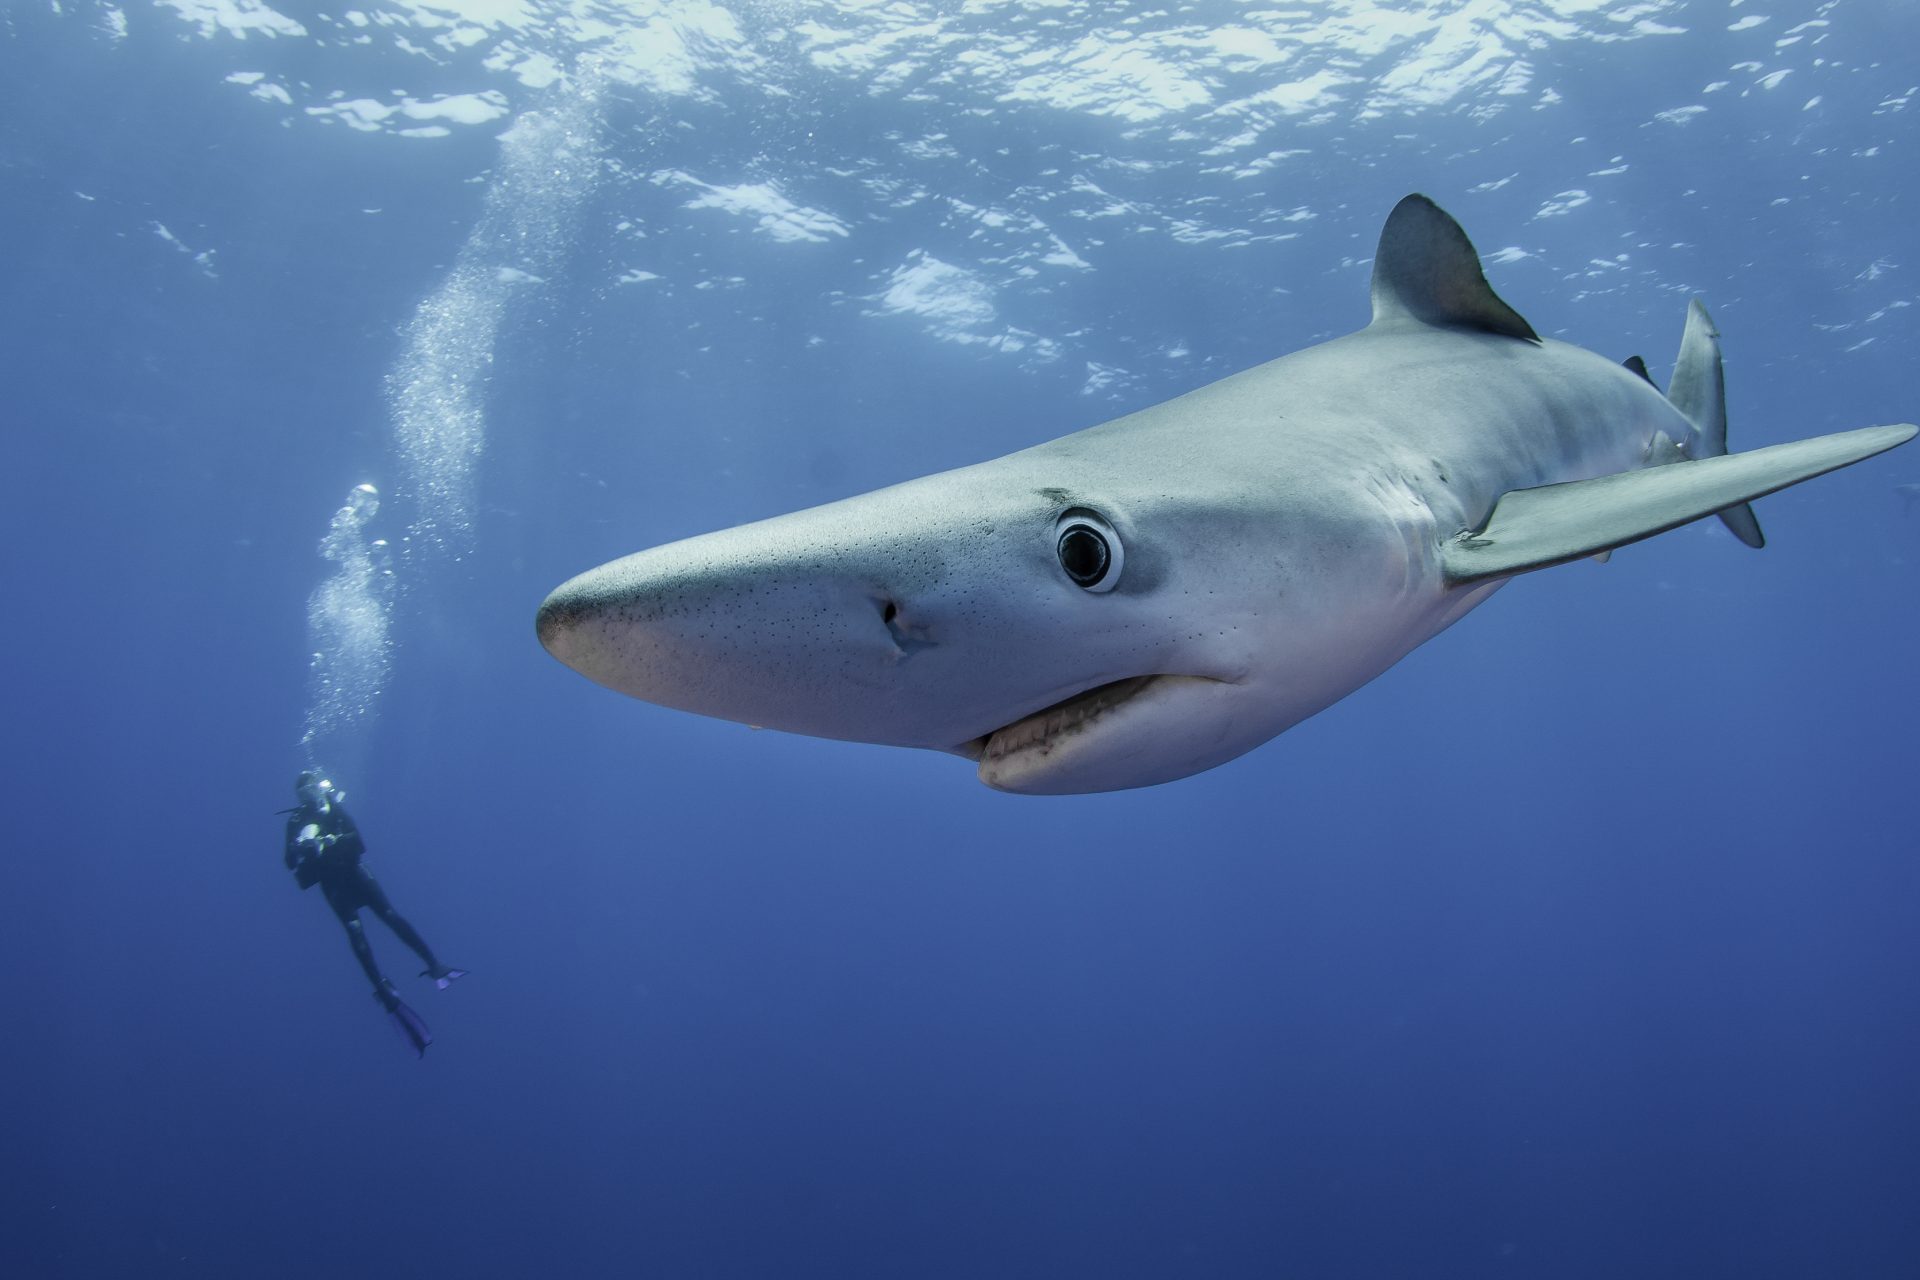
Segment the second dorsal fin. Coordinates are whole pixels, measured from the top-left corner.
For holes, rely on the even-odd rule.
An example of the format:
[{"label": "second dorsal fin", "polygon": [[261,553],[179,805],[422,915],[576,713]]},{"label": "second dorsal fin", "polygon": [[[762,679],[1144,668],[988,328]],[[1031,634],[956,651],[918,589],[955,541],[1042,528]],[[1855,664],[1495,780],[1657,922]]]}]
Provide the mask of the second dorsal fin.
[{"label": "second dorsal fin", "polygon": [[1416,194],[1405,197],[1392,211],[1383,229],[1374,262],[1371,289],[1374,326],[1410,323],[1477,330],[1537,343],[1541,340],[1525,319],[1497,296],[1487,283],[1474,247],[1456,221],[1425,196]]}]

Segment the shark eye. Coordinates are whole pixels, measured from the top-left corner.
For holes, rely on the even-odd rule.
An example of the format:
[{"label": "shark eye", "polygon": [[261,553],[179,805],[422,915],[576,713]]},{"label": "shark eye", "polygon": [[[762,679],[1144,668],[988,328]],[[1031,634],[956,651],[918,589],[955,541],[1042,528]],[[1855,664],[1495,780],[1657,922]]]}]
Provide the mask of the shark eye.
[{"label": "shark eye", "polygon": [[1062,568],[1075,584],[1090,592],[1109,592],[1117,585],[1124,561],[1124,551],[1119,537],[1108,523],[1095,513],[1084,509],[1073,509],[1062,515],[1057,524],[1056,552]]}]

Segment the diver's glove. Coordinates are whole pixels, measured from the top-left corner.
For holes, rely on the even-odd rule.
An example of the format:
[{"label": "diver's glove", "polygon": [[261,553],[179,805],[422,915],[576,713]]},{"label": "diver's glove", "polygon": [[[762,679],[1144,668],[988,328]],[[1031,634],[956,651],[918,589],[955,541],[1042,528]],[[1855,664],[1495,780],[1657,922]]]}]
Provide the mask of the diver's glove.
[{"label": "diver's glove", "polygon": [[300,830],[296,837],[295,844],[309,851],[307,856],[314,857],[322,856],[335,843],[339,840],[339,836],[331,833],[322,833],[317,824],[309,823]]}]

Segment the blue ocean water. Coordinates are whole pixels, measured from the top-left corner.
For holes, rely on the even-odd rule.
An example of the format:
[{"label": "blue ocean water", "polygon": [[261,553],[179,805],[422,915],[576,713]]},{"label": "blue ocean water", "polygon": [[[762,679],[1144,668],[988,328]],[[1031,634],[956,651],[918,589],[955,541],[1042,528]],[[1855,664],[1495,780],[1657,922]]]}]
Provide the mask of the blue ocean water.
[{"label": "blue ocean water", "polygon": [[[1756,555],[1709,522],[1520,582],[1338,706],[1229,766],[1148,791],[1043,800],[991,793],[955,758],[750,731],[621,699],[559,666],[534,641],[532,613],[554,584],[618,554],[990,457],[1131,411],[1365,322],[1373,240],[1395,200],[1423,190],[1462,219],[1497,289],[1542,332],[1669,372],[1688,298],[1705,297],[1725,337],[1735,448],[1914,417],[1917,12],[1908,2],[1108,4],[387,3],[333,12],[261,0],[60,1],[0,11],[0,228],[5,232],[5,771],[16,882],[0,946],[0,1273],[12,1276],[1312,1277],[1920,1275],[1920,998],[1912,726],[1920,456],[1906,449],[1760,502],[1771,545]],[[437,1036],[420,1061],[388,1029],[325,906],[280,867],[281,810],[309,761],[336,773],[393,902],[468,979],[437,993],[378,923],[373,948]],[[361,483],[382,499],[324,557],[330,522]]]}]

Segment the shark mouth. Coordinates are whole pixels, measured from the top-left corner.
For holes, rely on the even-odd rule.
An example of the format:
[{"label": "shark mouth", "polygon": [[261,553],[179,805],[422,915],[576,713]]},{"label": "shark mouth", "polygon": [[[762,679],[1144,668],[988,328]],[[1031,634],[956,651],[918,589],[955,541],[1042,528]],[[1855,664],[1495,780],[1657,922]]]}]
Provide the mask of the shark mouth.
[{"label": "shark mouth", "polygon": [[1103,716],[1125,704],[1165,677],[1156,674],[1126,678],[1091,688],[1045,708],[959,747],[957,753],[986,764],[1025,751],[1045,755],[1064,738],[1084,732]]}]

